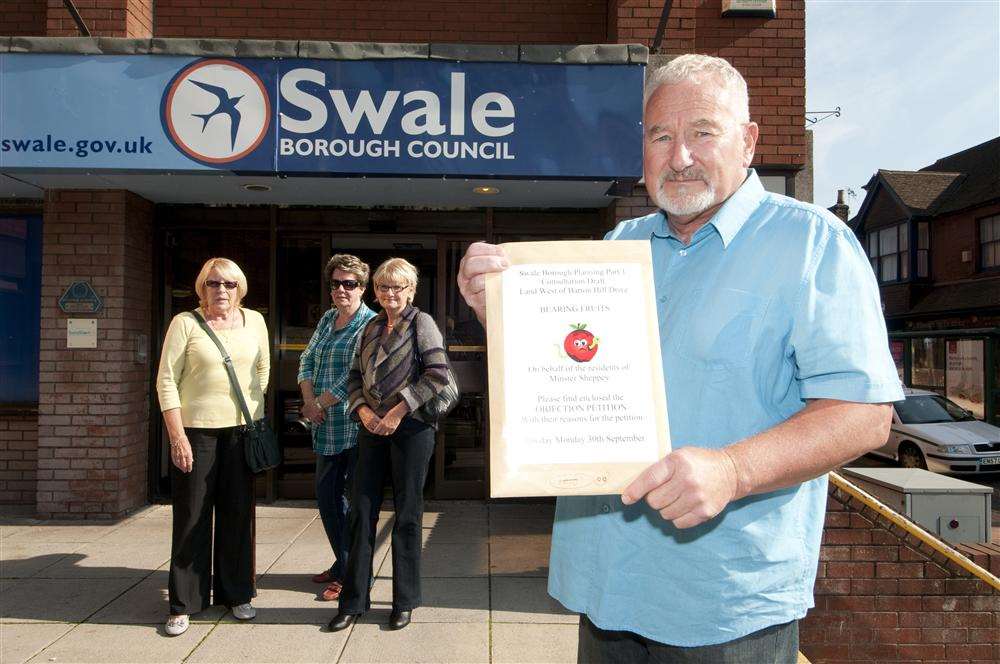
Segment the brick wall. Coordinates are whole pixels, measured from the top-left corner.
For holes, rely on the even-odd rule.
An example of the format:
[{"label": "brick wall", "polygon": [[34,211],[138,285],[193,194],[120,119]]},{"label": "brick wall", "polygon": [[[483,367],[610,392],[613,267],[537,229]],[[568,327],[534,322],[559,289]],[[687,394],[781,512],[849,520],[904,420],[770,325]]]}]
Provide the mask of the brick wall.
[{"label": "brick wall", "polygon": [[[934,281],[949,281],[953,280],[996,276],[996,272],[982,272],[978,267],[980,260],[979,226],[978,219],[1000,213],[1000,205],[994,205],[937,217],[930,222],[931,240],[931,275]],[[970,260],[966,262],[962,261],[962,251],[970,251]]]},{"label": "brick wall", "polygon": [[[125,191],[49,191],[46,195],[44,212],[38,438],[37,511],[44,518],[115,518],[146,502],[146,466],[149,418],[149,360],[139,363],[135,354],[138,335],[148,335],[151,325],[151,296],[152,204]],[[104,300],[104,310],[97,314],[98,349],[66,349],[66,315],[58,309],[57,300],[71,282],[87,279]]]},{"label": "brick wall", "polygon": [[0,504],[12,505],[31,505],[35,503],[38,431],[37,414],[27,412],[23,413],[0,414]]},{"label": "brick wall", "polygon": [[[721,0],[674,0],[660,53],[671,55],[696,52],[725,58],[741,72],[748,84],[751,116],[761,127],[754,165],[804,166],[810,156],[805,135],[805,0],[778,0],[776,19],[740,17],[736,18],[721,18]],[[617,43],[639,43],[651,46],[664,4],[662,0],[623,0],[617,4]]]},{"label": "brick wall", "polygon": [[[75,0],[74,3],[85,23],[93,36],[122,37],[138,38],[153,36],[153,8],[154,0]],[[81,33],[62,0],[47,0],[47,6],[40,0],[36,1],[45,8],[44,32],[34,34],[56,37],[61,36],[81,36]]]},{"label": "brick wall", "polygon": [[543,3],[536,0],[511,0],[501,3],[478,0],[425,0],[418,2],[403,0],[372,0],[365,2],[346,0],[307,0],[296,2],[280,0],[156,0],[154,10],[157,37],[195,37],[293,39],[347,41],[470,43],[604,43],[607,35],[607,4],[605,0],[553,0]]},{"label": "brick wall", "polygon": [[908,531],[892,522],[868,505],[831,483],[826,519],[815,591],[816,606],[800,624],[800,649],[813,663],[869,661],[888,662],[1000,662],[1000,592]]},{"label": "brick wall", "polygon": [[46,20],[46,4],[40,0],[0,0],[0,35],[11,36],[39,36],[45,34]]}]

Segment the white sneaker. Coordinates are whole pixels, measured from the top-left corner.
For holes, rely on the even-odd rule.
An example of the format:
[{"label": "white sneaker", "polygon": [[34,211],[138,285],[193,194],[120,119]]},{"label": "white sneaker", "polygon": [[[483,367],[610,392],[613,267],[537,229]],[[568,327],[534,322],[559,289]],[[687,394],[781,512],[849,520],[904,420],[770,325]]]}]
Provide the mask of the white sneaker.
[{"label": "white sneaker", "polygon": [[232,613],[235,618],[239,620],[249,620],[255,618],[256,614],[256,611],[250,603],[243,604],[232,607]]},{"label": "white sneaker", "polygon": [[186,632],[189,627],[189,615],[170,615],[165,624],[165,631],[168,636],[177,636]]}]

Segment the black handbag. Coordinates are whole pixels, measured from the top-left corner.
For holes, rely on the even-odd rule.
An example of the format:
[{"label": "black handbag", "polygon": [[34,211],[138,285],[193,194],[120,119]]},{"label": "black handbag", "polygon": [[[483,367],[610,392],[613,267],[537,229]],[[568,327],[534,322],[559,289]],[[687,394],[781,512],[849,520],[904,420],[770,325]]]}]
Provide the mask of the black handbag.
[{"label": "black handbag", "polygon": [[[446,350],[444,352],[447,376],[447,383],[441,390],[418,408],[420,418],[429,423],[437,423],[449,414],[459,402],[461,396],[456,377]],[[419,335],[417,331],[418,327],[414,324],[414,332],[416,343],[415,353],[417,358],[421,374],[425,371],[419,347]]]},{"label": "black handbag", "polygon": [[244,447],[244,456],[248,467],[254,475],[275,468],[281,463],[282,457],[281,451],[275,435],[268,423],[266,417],[253,421],[233,366],[231,357],[198,310],[193,312],[199,324],[216,345],[222,355],[224,364],[232,387],[237,397],[245,424],[239,426],[237,435]]}]

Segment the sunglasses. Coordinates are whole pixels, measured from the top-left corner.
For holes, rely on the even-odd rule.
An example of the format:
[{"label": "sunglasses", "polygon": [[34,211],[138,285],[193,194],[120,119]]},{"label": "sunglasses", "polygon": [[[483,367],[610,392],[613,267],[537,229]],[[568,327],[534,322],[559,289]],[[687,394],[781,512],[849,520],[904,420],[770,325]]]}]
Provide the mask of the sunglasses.
[{"label": "sunglasses", "polygon": [[209,288],[220,288],[224,286],[226,289],[231,290],[238,288],[238,282],[234,281],[227,281],[209,280],[205,280],[205,286]]},{"label": "sunglasses", "polygon": [[360,285],[360,282],[356,280],[350,279],[345,280],[331,279],[330,284],[331,291],[334,291],[341,287],[346,291],[352,291]]},{"label": "sunglasses", "polygon": [[408,285],[398,285],[380,284],[375,288],[381,293],[390,293],[397,294],[403,291],[409,287]]}]

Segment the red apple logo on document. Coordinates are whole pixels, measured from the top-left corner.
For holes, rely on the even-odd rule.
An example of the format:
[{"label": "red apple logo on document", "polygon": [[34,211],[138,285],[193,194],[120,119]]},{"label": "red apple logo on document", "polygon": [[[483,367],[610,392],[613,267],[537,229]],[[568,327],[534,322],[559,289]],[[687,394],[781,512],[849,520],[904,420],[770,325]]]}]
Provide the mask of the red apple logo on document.
[{"label": "red apple logo on document", "polygon": [[570,358],[577,362],[588,362],[593,359],[598,349],[599,342],[599,338],[595,337],[591,332],[586,330],[586,324],[571,324],[573,331],[568,334],[565,339],[563,345],[565,351]]}]

